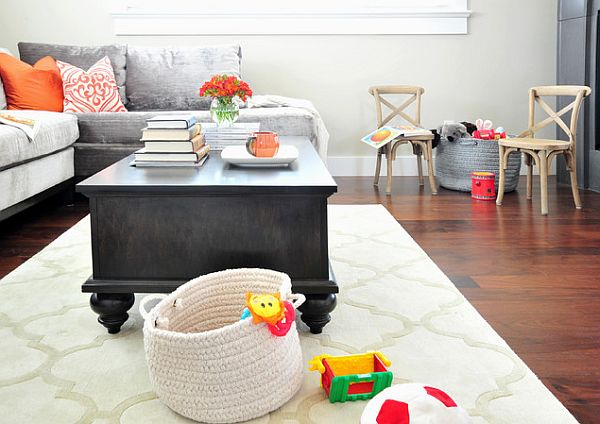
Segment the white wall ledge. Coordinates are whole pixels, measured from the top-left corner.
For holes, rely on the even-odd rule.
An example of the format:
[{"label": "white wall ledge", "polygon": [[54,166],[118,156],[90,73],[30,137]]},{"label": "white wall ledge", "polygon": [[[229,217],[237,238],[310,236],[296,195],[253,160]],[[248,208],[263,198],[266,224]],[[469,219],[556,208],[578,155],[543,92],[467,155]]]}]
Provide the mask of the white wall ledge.
[{"label": "white wall ledge", "polygon": [[309,11],[305,10],[272,12],[268,11],[194,12],[167,12],[128,10],[112,13],[115,35],[125,36],[160,35],[330,35],[411,34],[467,34],[467,22],[472,12],[468,9],[396,8],[365,8],[348,11]]}]

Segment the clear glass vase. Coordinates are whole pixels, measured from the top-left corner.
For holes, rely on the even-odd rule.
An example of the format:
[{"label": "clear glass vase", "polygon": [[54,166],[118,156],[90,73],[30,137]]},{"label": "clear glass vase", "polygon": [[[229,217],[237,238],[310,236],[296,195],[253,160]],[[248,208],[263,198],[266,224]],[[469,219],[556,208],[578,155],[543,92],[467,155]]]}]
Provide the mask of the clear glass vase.
[{"label": "clear glass vase", "polygon": [[234,98],[224,97],[214,97],[210,106],[210,111],[211,119],[216,123],[218,127],[230,127],[239,118],[239,106],[237,102]]}]

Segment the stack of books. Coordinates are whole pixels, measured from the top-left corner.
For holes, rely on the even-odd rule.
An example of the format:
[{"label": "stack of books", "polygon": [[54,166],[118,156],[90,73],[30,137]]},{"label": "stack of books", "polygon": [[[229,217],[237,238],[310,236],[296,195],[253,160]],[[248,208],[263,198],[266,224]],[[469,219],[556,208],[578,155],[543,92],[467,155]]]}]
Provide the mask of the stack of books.
[{"label": "stack of books", "polygon": [[202,127],[192,115],[159,115],[147,120],[147,127],[142,130],[143,134],[141,139],[145,147],[135,152],[135,166],[142,167],[201,166],[207,158],[210,147],[205,141],[202,131]]},{"label": "stack of books", "polygon": [[221,128],[217,127],[214,123],[202,124],[202,131],[206,141],[206,143],[210,144],[212,150],[222,150],[228,146],[245,145],[247,140],[252,134],[252,133],[260,130],[260,123],[234,123],[231,127]]}]

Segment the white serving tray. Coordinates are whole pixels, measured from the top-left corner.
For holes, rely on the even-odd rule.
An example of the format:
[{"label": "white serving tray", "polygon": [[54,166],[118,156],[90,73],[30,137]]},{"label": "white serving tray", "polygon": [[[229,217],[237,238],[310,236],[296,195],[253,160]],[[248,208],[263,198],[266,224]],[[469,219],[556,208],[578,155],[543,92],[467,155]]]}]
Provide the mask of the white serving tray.
[{"label": "white serving tray", "polygon": [[221,157],[225,162],[238,166],[251,167],[262,167],[287,166],[293,162],[298,158],[298,150],[295,146],[287,145],[280,145],[278,152],[273,158],[267,158],[255,157],[248,153],[245,146],[229,146],[222,150]]}]

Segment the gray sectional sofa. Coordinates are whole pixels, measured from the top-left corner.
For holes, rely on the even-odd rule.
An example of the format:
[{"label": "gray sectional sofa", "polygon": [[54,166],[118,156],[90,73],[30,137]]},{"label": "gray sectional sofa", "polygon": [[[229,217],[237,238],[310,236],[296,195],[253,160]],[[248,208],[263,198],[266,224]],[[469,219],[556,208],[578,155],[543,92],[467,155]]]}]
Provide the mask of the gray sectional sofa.
[{"label": "gray sectional sofa", "polygon": [[[121,99],[129,112],[123,113],[82,113],[74,114],[33,111],[10,111],[10,113],[40,119],[42,129],[38,137],[31,142],[17,129],[0,124],[0,220],[19,211],[48,190],[70,181],[91,175],[140,148],[141,129],[145,126],[146,119],[159,113],[180,113],[184,111],[194,114],[201,122],[211,122],[208,110],[210,100],[198,96],[199,86],[214,74],[225,73],[241,76],[241,48],[236,45],[201,47],[139,47],[123,45],[112,45],[88,47],[33,43],[18,43],[20,59],[31,64],[47,55],[86,69],[104,56],[108,56],[112,64]],[[276,131],[282,135],[303,135],[311,139],[323,157],[326,146],[326,132],[320,117],[307,101],[259,102],[258,107],[242,108],[238,122],[261,122],[261,129]],[[0,110],[2,107],[2,91],[0,91]]]}]

